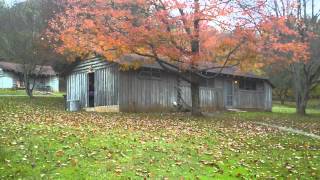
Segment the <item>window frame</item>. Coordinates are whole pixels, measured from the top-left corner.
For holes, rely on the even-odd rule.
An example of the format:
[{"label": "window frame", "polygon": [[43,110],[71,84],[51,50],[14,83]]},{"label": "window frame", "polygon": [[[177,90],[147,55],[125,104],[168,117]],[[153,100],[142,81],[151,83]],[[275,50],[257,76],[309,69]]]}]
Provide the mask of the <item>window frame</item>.
[{"label": "window frame", "polygon": [[138,78],[140,79],[151,80],[161,80],[161,72],[160,70],[152,69],[143,69],[139,70],[138,74]]},{"label": "window frame", "polygon": [[257,91],[257,82],[253,80],[244,79],[240,79],[239,82],[239,89],[242,90],[253,91]]}]

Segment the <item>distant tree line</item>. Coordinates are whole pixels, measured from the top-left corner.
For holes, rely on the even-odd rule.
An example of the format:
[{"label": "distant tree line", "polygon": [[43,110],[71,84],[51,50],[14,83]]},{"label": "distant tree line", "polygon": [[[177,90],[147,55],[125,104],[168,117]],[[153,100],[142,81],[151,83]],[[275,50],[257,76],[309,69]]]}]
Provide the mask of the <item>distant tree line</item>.
[{"label": "distant tree line", "polygon": [[33,91],[36,85],[36,78],[34,78],[35,74],[39,74],[42,70],[41,66],[46,65],[50,65],[59,67],[65,62],[63,57],[51,49],[50,44],[45,37],[44,32],[48,25],[48,21],[59,9],[59,7],[55,0],[29,0],[10,4],[6,4],[5,1],[0,1],[0,57],[5,60],[21,64],[22,66],[23,74],[21,78],[24,83],[26,92],[31,98],[33,95]]}]

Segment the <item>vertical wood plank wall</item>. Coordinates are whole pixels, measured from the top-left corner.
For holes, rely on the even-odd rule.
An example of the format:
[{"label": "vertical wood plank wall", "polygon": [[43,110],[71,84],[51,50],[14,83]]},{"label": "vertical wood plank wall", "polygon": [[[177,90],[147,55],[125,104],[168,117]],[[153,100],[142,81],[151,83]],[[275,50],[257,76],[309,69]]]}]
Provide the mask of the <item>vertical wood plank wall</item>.
[{"label": "vertical wood plank wall", "polygon": [[161,79],[147,79],[139,77],[138,72],[134,71],[120,71],[119,92],[119,103],[120,111],[129,112],[135,112],[158,111],[167,111],[173,109],[172,104],[176,99],[177,95],[175,86],[176,84],[176,79],[171,76],[167,74],[161,74]]},{"label": "vertical wood plank wall", "polygon": [[[176,110],[172,103],[177,101],[177,92],[178,82],[176,76],[167,72],[162,72],[159,79],[146,78],[140,77],[138,71],[119,71],[119,65],[96,59],[92,60],[83,62],[76,66],[72,73],[67,78],[67,100],[79,100],[82,107],[88,107],[88,72],[91,68],[95,74],[95,106],[119,105],[120,111],[129,112],[168,111],[172,111]],[[241,90],[237,87],[234,88],[234,108],[250,108],[261,109],[270,111],[272,107],[272,89],[269,83],[257,79],[257,90],[253,91]],[[217,109],[221,109],[225,107],[225,82],[233,77],[218,76],[216,79],[204,81],[200,83],[200,105],[203,111],[212,111]],[[181,82],[181,94],[185,104],[191,106],[191,89],[187,82]]]},{"label": "vertical wood plank wall", "polygon": [[80,101],[80,106],[83,107],[87,107],[88,103],[88,84],[87,80],[88,78],[87,73],[74,73],[70,75],[69,75],[67,79],[67,99],[68,101],[72,100],[76,100]]},{"label": "vertical wood plank wall", "polygon": [[88,72],[91,71],[95,73],[95,92],[94,96],[95,102],[95,106],[99,106],[116,105],[118,104],[118,97],[119,93],[118,88],[118,65],[102,60],[95,58],[90,60],[82,62],[75,67],[72,72],[67,78],[67,100],[79,100],[81,107],[88,107]]},{"label": "vertical wood plank wall", "polygon": [[[173,102],[177,102],[177,77],[169,73],[161,73],[160,79],[146,79],[139,76],[138,72],[134,71],[129,71],[127,72],[120,72],[119,91],[119,101],[120,111],[129,112],[135,112],[158,111],[174,111],[175,107],[173,106]],[[222,90],[221,88],[212,88],[209,81],[208,87],[200,87],[200,105],[203,110],[211,110],[223,107]],[[190,86],[185,85],[185,81],[181,87],[181,93],[183,101],[188,105],[191,106],[191,91]]]},{"label": "vertical wood plank wall", "polygon": [[96,70],[95,73],[95,106],[103,106],[114,105],[118,105],[118,67],[116,66],[109,66],[102,69]]},{"label": "vertical wood plank wall", "polygon": [[[255,80],[256,82],[256,90],[245,90],[239,89],[238,84],[234,84],[234,80],[233,83],[233,108],[248,109],[258,109],[262,110],[271,111],[272,105],[272,93],[272,89],[269,83],[265,82],[261,80]],[[231,78],[227,78],[223,80],[225,83],[229,80],[230,82]],[[226,94],[224,94],[224,99],[226,99]]]},{"label": "vertical wood plank wall", "polygon": [[[203,87],[204,86],[200,87],[200,106],[203,111],[210,111],[214,110],[221,109],[225,106],[222,105],[224,104],[223,99],[223,92],[221,88]],[[184,101],[187,105],[191,107],[192,103],[191,98],[191,90],[190,86],[183,86],[182,88],[181,86],[182,92],[182,97]]]},{"label": "vertical wood plank wall", "polygon": [[264,109],[267,111],[272,111],[272,88],[270,84],[266,82],[264,82],[264,86],[265,92],[264,97],[265,95],[265,100]]},{"label": "vertical wood plank wall", "polygon": [[265,100],[264,91],[243,90],[239,90],[238,93],[238,102],[235,107],[240,108],[244,108],[255,109],[253,108],[260,109],[264,109],[264,104]]}]

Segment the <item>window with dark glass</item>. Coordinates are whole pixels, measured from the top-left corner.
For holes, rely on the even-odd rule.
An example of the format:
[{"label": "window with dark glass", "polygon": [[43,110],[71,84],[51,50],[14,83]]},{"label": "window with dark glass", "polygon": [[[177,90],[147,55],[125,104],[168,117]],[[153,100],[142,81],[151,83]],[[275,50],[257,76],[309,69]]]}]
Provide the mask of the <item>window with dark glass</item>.
[{"label": "window with dark glass", "polygon": [[204,82],[201,83],[201,86],[203,83],[204,86],[214,88],[215,86],[215,79],[205,79]]},{"label": "window with dark glass", "polygon": [[244,90],[256,90],[256,82],[251,80],[240,80],[239,85],[239,89]]},{"label": "window with dark glass", "polygon": [[2,69],[0,69],[0,77],[5,75],[4,74],[4,73]]},{"label": "window with dark glass", "polygon": [[160,79],[161,77],[160,71],[158,70],[141,70],[139,73],[139,77],[143,79]]}]

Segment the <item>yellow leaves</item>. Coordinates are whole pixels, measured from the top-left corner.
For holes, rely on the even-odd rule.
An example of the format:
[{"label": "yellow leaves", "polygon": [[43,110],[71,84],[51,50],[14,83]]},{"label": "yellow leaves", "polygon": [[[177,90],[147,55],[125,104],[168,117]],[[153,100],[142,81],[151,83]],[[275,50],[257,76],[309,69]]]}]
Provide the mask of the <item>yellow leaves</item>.
[{"label": "yellow leaves", "polygon": [[176,160],[175,165],[180,166],[183,164],[183,161],[179,160]]},{"label": "yellow leaves", "polygon": [[73,167],[77,166],[78,162],[79,162],[78,159],[72,158],[70,161],[70,162]]},{"label": "yellow leaves", "polygon": [[133,63],[128,64],[130,63],[126,63],[120,64],[120,70],[122,71],[126,71],[131,69],[136,70],[140,68],[142,64],[141,62],[131,62]]},{"label": "yellow leaves", "polygon": [[10,144],[15,145],[17,145],[17,143],[18,142],[14,141]]},{"label": "yellow leaves", "polygon": [[64,151],[63,150],[60,150],[56,151],[55,155],[58,157],[62,157],[64,155]]},{"label": "yellow leaves", "polygon": [[107,159],[112,159],[112,155],[113,157],[112,153],[108,152],[106,156]]},{"label": "yellow leaves", "polygon": [[143,178],[150,177],[148,178],[152,177],[152,174],[150,173],[146,170],[139,168],[138,168],[134,171],[136,171],[135,174],[136,176],[145,177]]},{"label": "yellow leaves", "polygon": [[118,174],[116,175],[120,175],[122,172],[122,168],[118,166],[119,167],[116,167],[114,171]]},{"label": "yellow leaves", "polygon": [[[285,123],[289,126],[303,127],[308,124],[307,130],[312,128],[319,134],[318,117],[308,117],[312,123],[299,119],[286,122],[289,115],[283,117],[276,114],[252,112],[242,113],[215,113],[214,117],[207,117],[193,118],[184,113],[140,114],[130,114],[126,113],[114,114],[103,114],[83,112],[75,113],[64,112],[62,98],[36,98],[36,103],[21,103],[22,99],[10,99],[10,103],[3,102],[1,98],[0,103],[6,104],[0,115],[1,126],[0,137],[4,136],[8,138],[1,138],[0,144],[5,151],[0,175],[0,179],[10,179],[9,174],[13,177],[24,178],[13,170],[18,167],[30,169],[34,160],[36,164],[34,177],[42,176],[47,179],[66,178],[75,175],[90,174],[95,173],[99,179],[105,177],[106,169],[111,176],[154,179],[161,178],[165,176],[179,178],[183,176],[190,177],[202,174],[201,178],[213,178],[212,176],[225,178],[255,178],[255,173],[263,179],[279,175],[287,177],[291,172],[292,178],[303,178],[309,175],[315,178],[319,176],[319,145],[318,141],[279,132],[272,128],[258,126],[248,121],[254,118],[275,123]],[[24,110],[25,119],[20,119],[13,118],[14,114],[8,119],[10,113]],[[25,145],[25,151],[19,148],[23,141]],[[308,167],[302,166],[306,162],[310,163]],[[271,158],[267,152],[274,152]],[[61,173],[56,176],[52,171]],[[52,119],[49,121],[42,121],[48,118]],[[61,149],[56,150],[57,144]],[[58,158],[59,153],[64,154]],[[14,140],[16,145],[12,146]],[[11,153],[6,153],[7,149]]]}]

